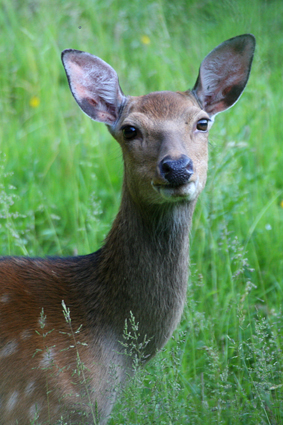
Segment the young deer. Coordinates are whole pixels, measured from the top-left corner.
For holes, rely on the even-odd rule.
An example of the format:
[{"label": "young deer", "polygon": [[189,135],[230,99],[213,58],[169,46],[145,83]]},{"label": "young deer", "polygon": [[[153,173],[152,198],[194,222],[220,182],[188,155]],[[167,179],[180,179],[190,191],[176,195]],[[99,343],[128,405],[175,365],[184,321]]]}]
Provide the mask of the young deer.
[{"label": "young deer", "polygon": [[[215,115],[233,105],[243,92],[249,76],[255,45],[254,36],[247,34],[230,39],[216,47],[202,62],[197,81],[192,91],[178,92],[156,92],[137,97],[126,97],[121,90],[116,72],[103,60],[84,52],[73,50],[64,50],[62,58],[72,93],[81,108],[90,118],[104,123],[123,149],[124,173],[121,207],[102,248],[89,255],[67,258],[38,258],[2,257],[0,263],[0,419],[1,425],[29,425],[36,417],[40,424],[53,424],[62,417],[69,424],[106,423],[113,404],[117,387],[121,386],[131,369],[132,357],[122,353],[123,333],[126,319],[132,314],[139,326],[139,343],[147,339],[142,355],[147,361],[165,344],[179,322],[186,298],[188,271],[189,230],[196,201],[206,182],[208,155],[208,131]],[[62,312],[62,299],[70,311],[72,322],[66,319]],[[80,326],[80,333],[73,335]]]}]

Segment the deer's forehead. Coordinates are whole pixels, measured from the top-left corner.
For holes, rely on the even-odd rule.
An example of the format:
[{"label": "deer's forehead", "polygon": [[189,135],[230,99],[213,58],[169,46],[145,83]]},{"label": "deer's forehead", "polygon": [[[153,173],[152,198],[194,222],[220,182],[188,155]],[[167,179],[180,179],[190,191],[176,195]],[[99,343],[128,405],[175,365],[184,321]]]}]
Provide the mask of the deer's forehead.
[{"label": "deer's forehead", "polygon": [[181,121],[187,121],[194,118],[195,115],[199,113],[200,109],[195,98],[191,93],[173,92],[157,92],[142,96],[129,98],[123,114],[126,120],[130,120],[145,121],[150,122],[154,125],[165,123],[173,122],[177,123]]}]

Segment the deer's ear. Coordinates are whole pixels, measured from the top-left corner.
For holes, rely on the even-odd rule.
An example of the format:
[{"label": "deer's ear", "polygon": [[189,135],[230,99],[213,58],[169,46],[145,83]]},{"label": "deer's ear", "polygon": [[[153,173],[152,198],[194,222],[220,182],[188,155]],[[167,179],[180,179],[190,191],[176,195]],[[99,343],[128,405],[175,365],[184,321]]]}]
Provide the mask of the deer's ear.
[{"label": "deer's ear", "polygon": [[255,48],[255,39],[253,35],[249,34],[245,34],[230,39],[222,43],[207,55],[201,64],[197,81],[192,91],[206,112],[211,116],[223,111],[232,106],[240,97],[247,83],[249,76]]},{"label": "deer's ear", "polygon": [[117,74],[113,68],[101,59],[88,53],[75,50],[70,49],[62,51],[62,60],[67,76],[72,94],[81,108],[88,116],[94,120],[102,122],[108,125],[113,125],[118,117],[120,107],[126,98],[125,98],[120,87]]}]

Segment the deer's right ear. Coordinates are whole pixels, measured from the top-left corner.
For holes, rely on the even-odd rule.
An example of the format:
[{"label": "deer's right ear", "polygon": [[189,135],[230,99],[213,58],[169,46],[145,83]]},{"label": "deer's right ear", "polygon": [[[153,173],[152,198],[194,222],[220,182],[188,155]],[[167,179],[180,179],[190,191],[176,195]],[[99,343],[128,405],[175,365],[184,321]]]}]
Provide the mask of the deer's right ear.
[{"label": "deer's right ear", "polygon": [[88,53],[71,49],[62,51],[62,60],[67,76],[70,88],[73,95],[78,104],[87,115],[94,120],[102,122],[108,125],[113,125],[118,118],[119,108],[126,99],[120,87],[117,74],[113,68],[101,59]]}]

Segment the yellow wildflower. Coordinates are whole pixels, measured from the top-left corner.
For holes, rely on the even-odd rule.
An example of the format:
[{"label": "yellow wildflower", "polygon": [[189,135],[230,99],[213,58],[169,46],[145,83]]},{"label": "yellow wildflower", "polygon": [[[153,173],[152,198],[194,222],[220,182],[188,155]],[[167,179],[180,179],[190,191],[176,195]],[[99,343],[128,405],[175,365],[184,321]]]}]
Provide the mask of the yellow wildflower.
[{"label": "yellow wildflower", "polygon": [[32,108],[36,108],[38,107],[40,103],[40,99],[36,96],[32,96],[30,99],[29,104]]},{"label": "yellow wildflower", "polygon": [[150,36],[144,35],[141,37],[141,42],[145,45],[149,45],[151,41],[149,37]]},{"label": "yellow wildflower", "polygon": [[283,209],[283,200],[281,200],[280,205]]}]

